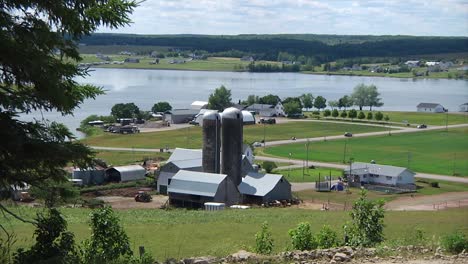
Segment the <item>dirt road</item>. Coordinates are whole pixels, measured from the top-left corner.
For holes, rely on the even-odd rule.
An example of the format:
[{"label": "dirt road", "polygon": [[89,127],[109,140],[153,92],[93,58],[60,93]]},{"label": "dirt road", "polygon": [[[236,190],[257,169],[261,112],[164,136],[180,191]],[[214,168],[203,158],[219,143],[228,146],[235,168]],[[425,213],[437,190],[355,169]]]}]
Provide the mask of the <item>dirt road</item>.
[{"label": "dirt road", "polygon": [[423,196],[413,196],[415,197],[407,196],[401,197],[387,203],[384,207],[388,210],[399,211],[415,211],[413,210],[422,211],[432,211],[453,208],[468,207],[468,192],[451,192],[437,195]]}]

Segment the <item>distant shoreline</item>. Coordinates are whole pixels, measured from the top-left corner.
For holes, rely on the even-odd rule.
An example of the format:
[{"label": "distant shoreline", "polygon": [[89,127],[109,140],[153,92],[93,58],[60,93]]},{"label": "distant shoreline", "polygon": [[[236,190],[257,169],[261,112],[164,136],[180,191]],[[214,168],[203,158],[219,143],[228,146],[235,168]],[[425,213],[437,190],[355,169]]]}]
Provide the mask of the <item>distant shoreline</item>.
[{"label": "distant shoreline", "polygon": [[208,72],[227,72],[250,73],[293,73],[313,75],[322,75],[337,76],[360,77],[381,77],[386,78],[409,79],[436,79],[459,80],[465,80],[467,79],[462,79],[439,77],[429,77],[425,76],[411,77],[405,77],[386,75],[373,75],[369,74],[369,75],[360,73],[356,74],[351,74],[331,72],[312,72],[308,71],[290,72],[253,72],[245,71],[225,70],[221,70],[213,69],[215,70],[201,69],[189,69],[165,68],[143,67],[120,67],[116,65],[110,66],[90,66],[91,69],[112,69],[145,70],[162,70],[185,71]]}]

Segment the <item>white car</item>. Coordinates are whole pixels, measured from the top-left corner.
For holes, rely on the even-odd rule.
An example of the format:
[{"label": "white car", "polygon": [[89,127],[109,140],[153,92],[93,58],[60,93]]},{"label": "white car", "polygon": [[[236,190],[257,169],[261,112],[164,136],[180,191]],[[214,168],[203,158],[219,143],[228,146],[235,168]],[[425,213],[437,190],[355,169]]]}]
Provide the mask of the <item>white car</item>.
[{"label": "white car", "polygon": [[253,145],[253,147],[261,147],[262,145],[263,144],[259,142],[255,142],[251,145]]}]

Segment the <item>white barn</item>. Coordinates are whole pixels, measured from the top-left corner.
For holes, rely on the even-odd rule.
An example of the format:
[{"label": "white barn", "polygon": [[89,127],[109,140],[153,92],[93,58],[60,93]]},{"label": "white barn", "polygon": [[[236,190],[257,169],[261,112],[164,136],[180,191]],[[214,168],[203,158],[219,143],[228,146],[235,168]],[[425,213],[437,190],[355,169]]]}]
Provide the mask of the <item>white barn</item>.
[{"label": "white barn", "polygon": [[350,168],[344,170],[345,175],[348,179],[348,182],[353,186],[359,186],[367,184],[373,184],[393,186],[403,186],[414,185],[414,177],[415,173],[406,168],[393,166],[370,163],[355,162],[351,164]]},{"label": "white barn", "polygon": [[468,112],[468,103],[465,103],[459,106],[459,111],[462,112]]},{"label": "white barn", "polygon": [[421,103],[417,105],[417,111],[420,112],[426,112],[437,113],[441,113],[445,112],[445,108],[440,104],[436,103]]},{"label": "white barn", "polygon": [[251,111],[249,112],[254,112],[260,116],[268,117],[285,116],[284,108],[281,102],[279,102],[275,105],[263,104],[254,104],[247,107],[246,110]]}]

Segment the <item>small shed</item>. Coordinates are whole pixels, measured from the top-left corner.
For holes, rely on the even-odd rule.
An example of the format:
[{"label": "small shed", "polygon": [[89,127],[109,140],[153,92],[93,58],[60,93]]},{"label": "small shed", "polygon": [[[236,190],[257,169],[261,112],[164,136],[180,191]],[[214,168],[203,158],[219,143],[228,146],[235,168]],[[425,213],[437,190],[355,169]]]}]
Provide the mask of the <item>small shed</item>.
[{"label": "small shed", "polygon": [[108,181],[113,182],[124,182],[129,181],[140,180],[145,179],[146,172],[145,168],[139,165],[130,165],[126,166],[120,166],[109,168],[105,171],[106,176]]},{"label": "small shed", "polygon": [[170,204],[177,207],[196,208],[203,208],[205,203],[210,202],[215,202],[224,203],[228,205],[236,204],[240,199],[240,195],[234,183],[224,174],[218,174],[180,170],[172,179],[168,188],[169,200]]},{"label": "small shed", "polygon": [[238,187],[240,192],[243,196],[244,202],[249,203],[261,203],[270,202],[276,200],[288,200],[292,199],[291,185],[282,175],[276,174],[264,174],[260,173],[250,172],[243,178],[241,183]]},{"label": "small shed", "polygon": [[440,104],[436,103],[421,103],[417,105],[417,111],[420,112],[426,112],[437,113],[441,113],[445,112],[445,108]]},{"label": "small shed", "polygon": [[92,168],[86,169],[76,168],[78,169],[73,169],[72,175],[72,179],[80,179],[84,185],[103,184],[105,180],[105,172],[102,168],[101,170]]},{"label": "small shed", "polygon": [[468,103],[465,103],[459,106],[459,111],[462,112],[468,112]]}]

